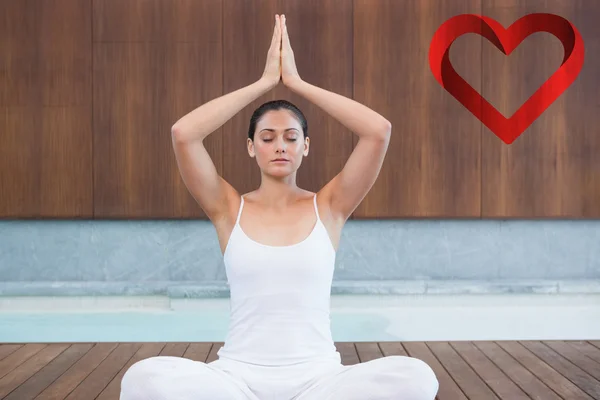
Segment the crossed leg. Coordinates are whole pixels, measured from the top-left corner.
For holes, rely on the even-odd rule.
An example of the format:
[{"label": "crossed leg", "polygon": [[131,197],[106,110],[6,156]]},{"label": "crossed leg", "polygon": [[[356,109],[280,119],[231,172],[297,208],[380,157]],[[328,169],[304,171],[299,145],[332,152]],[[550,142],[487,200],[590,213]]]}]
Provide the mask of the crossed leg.
[{"label": "crossed leg", "polygon": [[343,366],[321,377],[301,392],[294,400],[434,400],[440,387],[434,372],[425,362],[416,358],[401,356],[388,356],[349,366]]},{"label": "crossed leg", "polygon": [[121,381],[121,387],[120,400],[170,400],[174,399],[181,400],[259,400],[248,388],[244,382],[231,374],[227,373],[218,360],[211,363],[205,363],[184,358],[165,356],[156,356],[139,361],[132,365],[126,372]]}]

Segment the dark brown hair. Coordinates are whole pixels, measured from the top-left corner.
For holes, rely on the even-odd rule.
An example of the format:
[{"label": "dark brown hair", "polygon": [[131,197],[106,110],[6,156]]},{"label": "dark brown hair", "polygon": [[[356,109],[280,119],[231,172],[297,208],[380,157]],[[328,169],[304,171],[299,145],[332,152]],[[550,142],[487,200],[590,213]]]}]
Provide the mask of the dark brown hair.
[{"label": "dark brown hair", "polygon": [[270,111],[283,109],[291,111],[295,116],[301,125],[304,137],[304,138],[308,137],[308,130],[307,121],[304,115],[298,107],[286,100],[273,100],[263,104],[255,110],[251,118],[248,133],[248,137],[252,140],[254,140],[254,136],[257,124],[264,114]]}]

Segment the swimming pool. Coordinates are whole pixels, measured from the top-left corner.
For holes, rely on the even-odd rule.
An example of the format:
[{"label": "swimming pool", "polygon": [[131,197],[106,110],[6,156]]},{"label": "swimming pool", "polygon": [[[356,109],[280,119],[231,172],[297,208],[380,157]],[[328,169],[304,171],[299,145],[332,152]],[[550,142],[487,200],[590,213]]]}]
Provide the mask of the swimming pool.
[{"label": "swimming pool", "polygon": [[[600,339],[600,294],[574,295],[512,294],[508,295],[332,295],[331,308],[331,328],[335,342],[388,341],[485,340],[503,340]],[[174,299],[158,296],[107,296],[103,297],[0,297],[0,343],[44,342],[223,342],[227,331],[229,306],[228,299]]]}]

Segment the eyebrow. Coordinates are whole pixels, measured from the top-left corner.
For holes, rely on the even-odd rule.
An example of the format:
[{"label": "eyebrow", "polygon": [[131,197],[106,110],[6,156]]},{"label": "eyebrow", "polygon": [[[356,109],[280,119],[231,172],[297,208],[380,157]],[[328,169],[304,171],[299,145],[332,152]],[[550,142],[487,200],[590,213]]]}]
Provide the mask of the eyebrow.
[{"label": "eyebrow", "polygon": [[[259,132],[259,133],[263,131],[267,131],[274,132],[275,130],[276,129],[269,128],[265,128],[263,129]],[[299,132],[298,129],[294,128],[288,128],[284,130],[287,131],[294,130]]]}]

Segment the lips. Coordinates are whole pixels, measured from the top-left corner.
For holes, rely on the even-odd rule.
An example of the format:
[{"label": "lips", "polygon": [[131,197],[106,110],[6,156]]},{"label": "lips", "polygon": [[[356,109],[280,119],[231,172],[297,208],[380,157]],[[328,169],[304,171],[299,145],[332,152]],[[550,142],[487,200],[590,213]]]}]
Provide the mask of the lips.
[{"label": "lips", "polygon": [[286,162],[290,160],[282,159],[276,159],[272,161],[275,162]]}]

